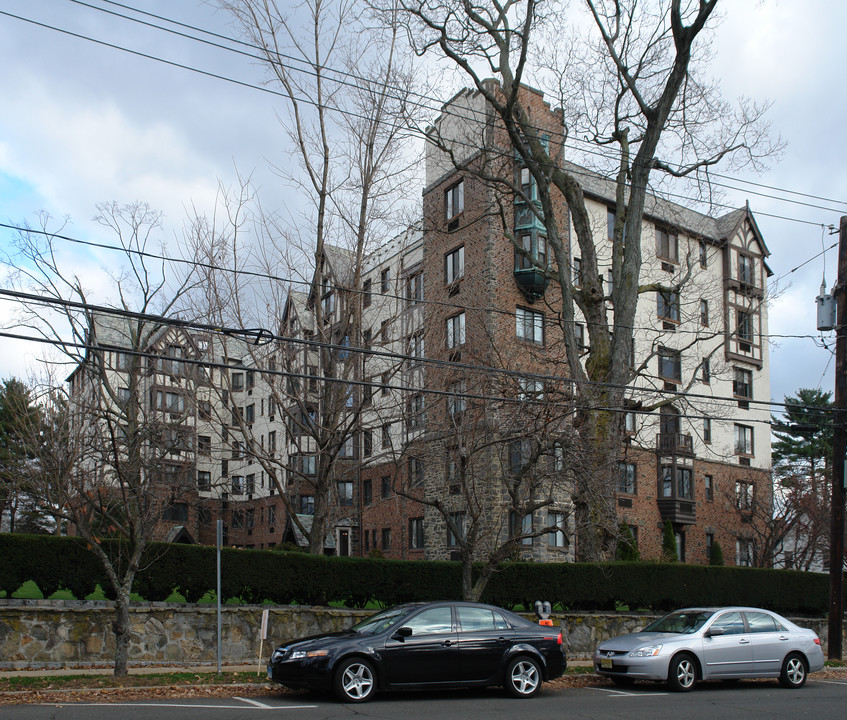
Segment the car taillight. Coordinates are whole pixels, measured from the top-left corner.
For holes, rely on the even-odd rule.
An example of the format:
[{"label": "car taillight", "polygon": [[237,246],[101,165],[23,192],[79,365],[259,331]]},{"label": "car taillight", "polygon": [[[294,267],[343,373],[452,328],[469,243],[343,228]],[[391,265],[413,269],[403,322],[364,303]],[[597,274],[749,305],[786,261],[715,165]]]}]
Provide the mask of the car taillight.
[{"label": "car taillight", "polygon": [[563,645],[563,637],[562,632],[559,632],[557,639],[557,643],[559,646]]},{"label": "car taillight", "polygon": [[815,637],[814,639],[814,643],[819,646],[821,646],[821,641],[819,637]]}]

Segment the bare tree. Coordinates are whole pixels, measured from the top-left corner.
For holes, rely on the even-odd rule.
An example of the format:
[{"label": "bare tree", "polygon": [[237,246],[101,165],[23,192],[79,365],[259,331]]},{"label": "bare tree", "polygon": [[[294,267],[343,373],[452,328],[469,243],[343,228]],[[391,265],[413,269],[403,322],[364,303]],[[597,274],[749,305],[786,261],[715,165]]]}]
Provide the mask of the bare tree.
[{"label": "bare tree", "polygon": [[[596,465],[577,484],[574,495],[580,560],[598,560],[613,552],[617,523],[609,486],[617,459],[608,449],[620,447],[626,392],[641,366],[633,368],[632,342],[639,296],[678,293],[686,277],[685,265],[671,283],[645,283],[642,278],[642,222],[655,176],[708,178],[708,169],[721,160],[758,163],[777,148],[768,141],[762,108],[745,101],[735,109],[720,100],[716,87],[700,80],[696,67],[704,48],[705,31],[718,0],[685,3],[680,0],[646,3],[586,0],[582,4],[592,30],[583,38],[565,35],[561,25],[575,15],[575,5],[532,0],[505,3],[405,0],[401,2],[418,54],[433,52],[450,60],[485,101],[495,117],[535,187],[537,204],[527,203],[542,225],[556,265],[548,274],[560,289],[562,326],[569,375],[577,382],[577,428],[588,459]],[[601,156],[601,168],[613,178],[616,203],[611,240],[611,291],[604,291],[603,260],[584,191],[586,179],[578,167],[563,160],[566,141],[589,141],[585,157]],[[477,144],[483,130],[458,141],[433,129],[427,138],[440,146],[456,165],[514,196],[530,200],[513,171],[502,172],[503,152]],[[540,127],[526,101],[536,75],[561,104],[558,128]],[[589,340],[583,353],[573,318],[583,317]],[[489,152],[481,158],[463,146],[467,143]],[[578,252],[581,262],[576,283],[572,260]],[[519,250],[519,238],[510,237]]]},{"label": "bare tree", "polygon": [[[161,319],[170,313],[177,298],[192,285],[191,273],[171,284],[165,267],[153,268],[145,256],[160,249],[153,247],[160,216],[143,203],[123,205],[112,203],[98,206],[98,222],[114,234],[122,250],[123,267],[111,277],[118,304],[108,308],[94,304],[86,280],[67,268],[72,264],[47,216],[41,216],[41,227],[20,233],[16,246],[16,286],[29,292],[14,322],[55,346],[54,364],[71,368],[67,403],[56,398],[45,407],[49,421],[39,430],[51,435],[51,441],[42,445],[28,481],[37,484],[69,531],[82,536],[102,563],[110,587],[104,590],[115,598],[115,675],[126,675],[130,634],[129,615],[130,594],[145,551],[164,512],[183,493],[191,492],[186,466],[177,460],[188,452],[193,431],[190,397],[194,378],[173,349],[191,346],[178,328],[170,327]],[[101,542],[114,537],[114,544]]]},{"label": "bare tree", "polygon": [[[383,32],[372,30],[361,6],[348,0],[312,0],[297,6],[262,0],[221,0],[221,6],[229,11],[260,55],[270,83],[284,94],[287,106],[280,123],[293,151],[275,169],[298,197],[286,216],[259,212],[254,223],[260,240],[247,255],[240,251],[240,214],[232,210],[223,224],[196,222],[192,234],[204,256],[220,258],[215,248],[222,248],[235,269],[244,269],[248,258],[275,278],[283,274],[289,282],[256,283],[234,273],[212,273],[205,284],[211,295],[205,303],[236,327],[264,326],[269,315],[284,340],[267,345],[243,345],[229,356],[258,374],[260,387],[274,408],[274,425],[254,425],[237,413],[233,415],[234,428],[250,459],[259,463],[286,507],[289,520],[309,541],[310,552],[323,553],[328,528],[339,512],[338,482],[346,482],[350,447],[359,430],[363,354],[372,340],[363,325],[363,273],[368,253],[382,243],[408,198],[406,179],[411,165],[403,144],[411,79],[396,27]],[[303,521],[295,497],[304,493],[313,498],[311,525]],[[391,305],[399,280],[392,278],[389,287],[378,294],[386,306]],[[242,191],[229,208],[242,207],[245,197]]]}]

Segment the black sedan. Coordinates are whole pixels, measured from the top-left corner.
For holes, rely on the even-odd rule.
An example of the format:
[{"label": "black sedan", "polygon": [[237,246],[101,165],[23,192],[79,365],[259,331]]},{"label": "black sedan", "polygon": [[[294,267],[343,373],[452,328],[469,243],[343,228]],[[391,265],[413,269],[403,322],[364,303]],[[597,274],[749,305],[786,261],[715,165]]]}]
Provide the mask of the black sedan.
[{"label": "black sedan", "polygon": [[332,691],[341,702],[361,702],[370,700],[378,689],[503,686],[512,697],[527,698],[536,695],[543,681],[560,677],[566,666],[562,636],[558,628],[539,625],[501,608],[468,602],[434,602],[399,605],[381,612],[355,625],[347,631],[305,638],[283,644],[274,650],[268,669],[268,677],[287,687]]}]

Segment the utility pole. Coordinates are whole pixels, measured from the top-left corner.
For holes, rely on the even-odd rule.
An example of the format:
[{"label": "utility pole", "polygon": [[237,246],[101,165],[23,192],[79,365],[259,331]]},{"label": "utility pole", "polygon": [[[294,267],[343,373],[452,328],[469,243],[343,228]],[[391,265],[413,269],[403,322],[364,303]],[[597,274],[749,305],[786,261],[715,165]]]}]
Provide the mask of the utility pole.
[{"label": "utility pole", "polygon": [[838,266],[838,275],[835,289],[836,307],[835,392],[835,412],[833,438],[833,470],[831,494],[830,577],[830,598],[828,628],[828,658],[842,660],[843,586],[844,536],[844,508],[845,486],[845,453],[847,449],[847,216],[841,216],[840,223]]}]

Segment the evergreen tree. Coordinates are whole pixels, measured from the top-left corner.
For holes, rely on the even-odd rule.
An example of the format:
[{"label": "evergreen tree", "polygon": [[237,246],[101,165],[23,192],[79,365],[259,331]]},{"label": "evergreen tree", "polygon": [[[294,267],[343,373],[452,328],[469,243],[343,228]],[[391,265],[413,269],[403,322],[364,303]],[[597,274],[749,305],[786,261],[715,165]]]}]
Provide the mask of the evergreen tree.
[{"label": "evergreen tree", "polygon": [[718,541],[714,541],[711,547],[710,557],[709,560],[709,564],[713,566],[724,566],[724,561],[722,549]]},{"label": "evergreen tree", "polygon": [[619,526],[619,532],[618,543],[616,549],[615,559],[619,561],[638,561],[640,558],[640,553],[635,539],[628,524],[621,522]]},{"label": "evergreen tree", "polygon": [[675,534],[670,520],[666,520],[663,533],[662,550],[662,559],[667,562],[674,562],[678,560],[678,552]]}]

